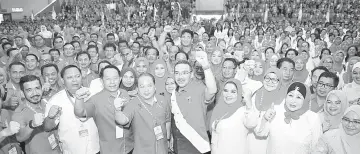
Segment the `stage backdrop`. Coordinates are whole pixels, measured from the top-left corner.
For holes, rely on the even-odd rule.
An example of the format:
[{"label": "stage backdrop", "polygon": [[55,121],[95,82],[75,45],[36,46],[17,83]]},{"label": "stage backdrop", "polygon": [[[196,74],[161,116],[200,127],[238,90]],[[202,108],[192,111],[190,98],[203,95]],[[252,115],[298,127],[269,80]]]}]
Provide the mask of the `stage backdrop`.
[{"label": "stage backdrop", "polygon": [[198,15],[202,14],[203,15],[207,14],[208,15],[222,15],[223,13],[224,5],[224,1],[226,0],[196,0],[196,14]]}]

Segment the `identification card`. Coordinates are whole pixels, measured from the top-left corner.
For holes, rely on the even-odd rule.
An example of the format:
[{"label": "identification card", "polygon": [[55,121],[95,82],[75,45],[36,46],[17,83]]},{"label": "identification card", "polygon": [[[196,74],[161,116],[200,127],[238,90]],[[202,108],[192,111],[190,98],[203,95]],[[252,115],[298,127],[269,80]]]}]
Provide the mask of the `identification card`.
[{"label": "identification card", "polygon": [[8,153],[11,154],[18,154],[16,148],[17,147],[12,146],[12,149],[11,147]]},{"label": "identification card", "polygon": [[55,149],[58,145],[56,141],[56,139],[54,135],[55,134],[51,134],[48,138],[49,144],[50,144],[52,149]]},{"label": "identification card", "polygon": [[79,132],[79,136],[82,137],[87,137],[88,135],[88,129],[87,129],[82,125],[80,128]]},{"label": "identification card", "polygon": [[122,128],[118,126],[116,126],[116,138],[119,139],[117,138],[122,138],[123,136],[123,128]]},{"label": "identification card", "polygon": [[159,140],[164,138],[162,131],[162,130],[161,126],[156,126],[155,128],[154,126],[154,131],[156,138],[156,140]]}]

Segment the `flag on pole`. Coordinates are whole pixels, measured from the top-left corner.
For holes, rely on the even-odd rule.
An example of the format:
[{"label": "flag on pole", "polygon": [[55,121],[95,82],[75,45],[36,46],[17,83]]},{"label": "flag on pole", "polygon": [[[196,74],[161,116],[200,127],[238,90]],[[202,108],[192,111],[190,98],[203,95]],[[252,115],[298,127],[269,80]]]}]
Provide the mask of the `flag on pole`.
[{"label": "flag on pole", "polygon": [[31,21],[34,21],[35,17],[34,19],[34,14],[32,9],[31,17]]},{"label": "flag on pole", "polygon": [[267,23],[268,18],[268,14],[269,10],[266,4],[266,7],[264,17],[264,23]]},{"label": "flag on pole", "polygon": [[53,5],[52,15],[52,19],[55,20],[56,20],[56,13]]},{"label": "flag on pole", "polygon": [[80,17],[78,7],[76,5],[76,20],[79,20],[79,15]]},{"label": "flag on pole", "polygon": [[301,4],[298,16],[298,21],[301,21],[302,19],[302,2]]},{"label": "flag on pole", "polygon": [[182,10],[179,2],[175,2],[177,3],[179,12],[178,13],[178,23],[180,20],[181,14],[181,10]]},{"label": "flag on pole", "polygon": [[102,25],[105,25],[105,16],[103,10],[101,13],[101,17]]},{"label": "flag on pole", "polygon": [[155,4],[153,6],[154,10],[153,8],[154,12],[154,21],[156,21],[156,16],[158,11]]},{"label": "flag on pole", "polygon": [[330,8],[328,8],[326,15],[326,22],[330,22]]}]

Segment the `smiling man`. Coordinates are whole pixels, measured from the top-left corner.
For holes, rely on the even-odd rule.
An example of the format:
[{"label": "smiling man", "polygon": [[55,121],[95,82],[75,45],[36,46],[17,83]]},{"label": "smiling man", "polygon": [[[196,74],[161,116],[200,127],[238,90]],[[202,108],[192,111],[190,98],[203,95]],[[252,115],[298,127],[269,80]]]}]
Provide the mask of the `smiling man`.
[{"label": "smiling man", "polygon": [[55,136],[56,135],[54,131],[45,131],[43,125],[46,102],[42,101],[42,87],[41,83],[40,78],[33,75],[28,75],[20,78],[20,88],[24,94],[25,98],[25,102],[18,107],[15,111],[14,115],[12,116],[12,120],[18,122],[20,125],[20,131],[16,135],[17,140],[20,142],[25,142],[25,149],[26,153],[36,153],[57,154],[61,154],[59,143]]},{"label": "smiling man", "polygon": [[39,64],[39,60],[37,56],[34,54],[27,54],[25,58],[26,74],[29,75],[34,75],[38,77],[42,76],[41,75],[41,72],[39,68],[38,69]]},{"label": "smiling man", "polygon": [[331,72],[324,72],[319,76],[318,81],[316,87],[316,93],[312,96],[311,101],[311,108],[310,110],[317,113],[322,109],[324,108],[324,103],[326,102],[326,98],[329,92],[335,89],[337,86],[339,82],[339,77],[333,73]]},{"label": "smiling man", "polygon": [[94,72],[90,70],[91,57],[89,53],[87,52],[78,52],[76,56],[76,60],[79,68],[81,69],[82,79],[82,85],[85,87],[89,87],[92,80],[96,79],[97,77],[97,76]]},{"label": "smiling man", "polygon": [[63,85],[60,81],[58,75],[59,70],[57,66],[57,65],[51,63],[49,64],[45,64],[45,65],[41,67],[41,72],[43,80],[43,91],[44,89],[43,95],[44,99],[48,100],[55,94],[63,89]]}]

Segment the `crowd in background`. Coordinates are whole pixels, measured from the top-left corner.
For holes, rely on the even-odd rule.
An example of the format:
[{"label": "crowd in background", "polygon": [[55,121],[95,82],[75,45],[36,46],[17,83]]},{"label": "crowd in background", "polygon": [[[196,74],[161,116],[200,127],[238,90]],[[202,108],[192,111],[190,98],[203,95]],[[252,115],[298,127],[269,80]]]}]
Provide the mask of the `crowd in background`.
[{"label": "crowd in background", "polygon": [[7,21],[0,24],[0,92],[1,102],[0,133],[0,154],[32,153],[96,154],[135,153],[164,154],[168,153],[187,154],[210,153],[214,154],[235,153],[260,154],[360,154],[360,1],[350,0],[230,0],[225,2],[224,13],[220,19],[196,19],[196,2],[192,0],[163,0],[122,0],[118,1],[102,0],[77,0],[73,2],[64,2],[54,18],[52,12],[39,14],[33,18],[27,17],[21,21]]}]

